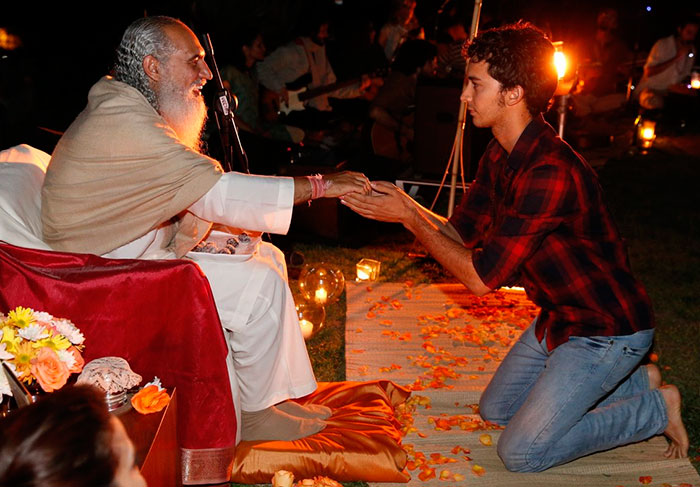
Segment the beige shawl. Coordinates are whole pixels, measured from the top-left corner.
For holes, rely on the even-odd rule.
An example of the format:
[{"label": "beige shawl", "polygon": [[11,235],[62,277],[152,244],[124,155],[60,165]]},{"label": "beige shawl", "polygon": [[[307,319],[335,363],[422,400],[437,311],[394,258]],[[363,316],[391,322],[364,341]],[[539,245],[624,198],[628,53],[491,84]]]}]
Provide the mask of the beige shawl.
[{"label": "beige shawl", "polygon": [[42,192],[42,212],[43,238],[51,247],[58,250],[104,254],[122,246],[144,235],[161,224],[177,217],[179,229],[168,246],[179,258],[192,248],[208,231],[210,223],[184,211],[208,191],[219,179],[222,172],[218,162],[184,146],[170,127],[139,91],[123,83],[106,76],[96,83],[89,92],[87,107],[70,126],[57,145],[48,168]]}]

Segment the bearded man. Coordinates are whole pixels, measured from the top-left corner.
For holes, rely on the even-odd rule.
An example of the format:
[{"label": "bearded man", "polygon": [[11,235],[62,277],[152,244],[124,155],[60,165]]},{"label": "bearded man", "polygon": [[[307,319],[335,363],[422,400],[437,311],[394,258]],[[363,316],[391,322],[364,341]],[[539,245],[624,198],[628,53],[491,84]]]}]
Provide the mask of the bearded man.
[{"label": "bearded man", "polygon": [[[281,252],[271,245],[259,241],[258,232],[286,233],[293,205],[319,196],[335,197],[351,192],[368,193],[370,186],[364,175],[346,172],[327,176],[288,178],[253,176],[236,173],[222,173],[219,163],[199,152],[200,136],[207,111],[200,92],[212,75],[204,59],[204,52],[196,36],[184,23],[169,17],[153,17],[136,20],[126,29],[119,47],[113,77],[103,77],[90,89],[87,107],[68,128],[52,155],[42,192],[43,239],[56,250],[93,253],[112,258],[188,258],[196,261],[208,278],[230,348],[228,367],[241,430],[239,440],[294,440],[321,431],[330,412],[327,408],[307,409],[287,400],[313,393],[317,386],[300,330]],[[210,234],[212,223],[218,224],[224,239],[238,245],[233,256],[190,252],[195,245]]]}]

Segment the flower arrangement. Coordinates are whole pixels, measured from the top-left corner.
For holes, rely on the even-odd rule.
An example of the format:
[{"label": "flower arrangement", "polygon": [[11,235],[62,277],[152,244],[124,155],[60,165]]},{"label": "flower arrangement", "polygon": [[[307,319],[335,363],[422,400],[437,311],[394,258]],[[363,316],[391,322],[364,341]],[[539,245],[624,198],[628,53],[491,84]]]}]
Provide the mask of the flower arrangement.
[{"label": "flower arrangement", "polygon": [[[0,313],[0,360],[9,367],[20,381],[30,386],[37,384],[44,392],[51,392],[64,386],[72,373],[79,373],[85,364],[81,354],[85,337],[73,323],[66,319],[56,318],[49,314],[20,306],[9,312],[6,316]],[[0,373],[0,402],[3,395],[11,395],[10,388],[4,373]]]}]

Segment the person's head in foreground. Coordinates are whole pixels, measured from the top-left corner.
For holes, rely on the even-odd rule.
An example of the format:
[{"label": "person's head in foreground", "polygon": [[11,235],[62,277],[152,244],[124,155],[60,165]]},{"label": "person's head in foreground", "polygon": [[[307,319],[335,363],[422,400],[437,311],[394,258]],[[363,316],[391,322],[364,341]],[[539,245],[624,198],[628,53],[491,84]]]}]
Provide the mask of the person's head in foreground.
[{"label": "person's head in foreground", "polygon": [[504,117],[510,117],[514,114],[531,118],[547,111],[557,85],[557,73],[553,62],[554,48],[552,44],[542,31],[531,24],[522,22],[480,32],[466,47],[466,56],[469,61],[468,76],[469,82],[462,96],[467,102],[475,127],[494,127],[502,123]]},{"label": "person's head in foreground", "polygon": [[207,109],[202,97],[202,89],[208,80],[212,79],[212,74],[204,59],[205,52],[195,34],[183,23],[173,18],[162,16],[140,18],[129,25],[124,33],[118,49],[114,69],[114,78],[139,90],[175,131],[182,142],[197,151],[200,145],[200,137],[206,118]]},{"label": "person's head in foreground", "polygon": [[0,486],[31,487],[145,487],[146,483],[134,462],[134,448],[120,420],[108,413],[103,394],[92,386],[69,386],[41,398],[38,402],[15,411],[0,421]]}]

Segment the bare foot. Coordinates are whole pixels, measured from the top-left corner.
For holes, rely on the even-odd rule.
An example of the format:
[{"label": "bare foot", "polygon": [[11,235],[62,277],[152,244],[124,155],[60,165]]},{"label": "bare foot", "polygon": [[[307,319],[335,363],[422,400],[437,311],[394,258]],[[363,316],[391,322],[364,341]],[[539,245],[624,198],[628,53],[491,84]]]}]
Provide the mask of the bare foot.
[{"label": "bare foot", "polygon": [[327,423],[317,418],[300,418],[292,416],[273,407],[254,412],[241,411],[241,441],[266,441],[270,440],[291,441],[312,435],[324,429]]},{"label": "bare foot", "polygon": [[668,458],[686,458],[688,454],[689,444],[689,439],[681,415],[681,398],[680,393],[677,387],[673,385],[666,385],[659,388],[660,391],[666,403],[668,419],[668,424],[664,434],[670,441],[669,447],[663,455]]},{"label": "bare foot", "polygon": [[659,388],[661,386],[662,380],[661,374],[659,368],[655,364],[651,364],[651,363],[646,365],[650,387],[651,390]]},{"label": "bare foot", "polygon": [[291,400],[287,400],[274,406],[275,408],[295,417],[302,418],[309,418],[328,419],[332,414],[332,410],[325,406],[318,404],[310,404],[302,405]]}]

